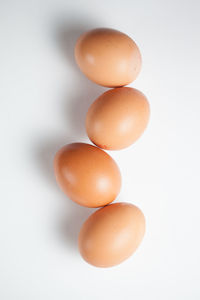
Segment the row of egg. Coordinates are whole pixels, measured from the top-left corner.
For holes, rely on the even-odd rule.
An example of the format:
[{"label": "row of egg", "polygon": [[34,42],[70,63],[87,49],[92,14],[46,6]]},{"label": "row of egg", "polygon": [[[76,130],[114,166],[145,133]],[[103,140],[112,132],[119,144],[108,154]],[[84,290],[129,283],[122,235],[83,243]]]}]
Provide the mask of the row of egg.
[{"label": "row of egg", "polygon": [[98,97],[89,108],[86,118],[86,130],[89,138],[96,146],[83,143],[75,143],[67,145],[60,149],[55,156],[54,165],[57,182],[67,196],[80,205],[88,207],[102,207],[90,216],[83,225],[79,234],[79,249],[82,256],[88,263],[100,267],[109,267],[120,263],[129,257],[138,247],[144,235],[145,229],[145,218],[140,209],[130,203],[122,203],[108,204],[115,200],[120,191],[121,185],[121,175],[118,166],[109,154],[101,149],[116,150],[128,147],[138,139],[146,128],[149,118],[149,104],[145,96],[138,90],[123,86],[136,79],[141,67],[141,57],[139,49],[132,39],[125,34],[113,29],[96,29],[83,34],[76,43],[75,52],[76,62],[84,74],[95,83],[108,87],[114,87]]}]

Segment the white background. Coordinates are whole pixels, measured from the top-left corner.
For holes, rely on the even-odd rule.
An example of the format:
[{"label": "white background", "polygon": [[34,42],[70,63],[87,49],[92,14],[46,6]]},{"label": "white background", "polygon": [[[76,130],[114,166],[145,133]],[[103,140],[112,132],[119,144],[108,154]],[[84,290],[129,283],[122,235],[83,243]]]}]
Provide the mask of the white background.
[{"label": "white background", "polygon": [[[46,0],[0,1],[0,132],[1,136],[0,159],[1,186],[0,207],[0,300],[93,300],[97,299],[120,300],[161,300],[200,300],[200,232],[200,89],[199,85],[200,73],[200,34],[199,1],[184,0],[154,1]],[[148,97],[151,107],[151,119],[147,130],[140,140],[129,148],[122,151],[110,152],[120,166],[123,178],[123,186],[118,201],[124,201],[136,204],[143,210],[147,221],[147,231],[143,242],[138,250],[129,260],[118,266],[108,269],[99,269],[86,264],[79,255],[76,242],[78,233],[81,225],[94,209],[83,208],[73,203],[60,191],[55,182],[52,164],[55,152],[63,145],[70,142],[81,141],[89,142],[84,129],[84,118],[89,105],[105,90],[86,79],[76,67],[73,56],[73,49],[75,41],[82,32],[93,27],[111,27],[129,34],[139,45],[143,58],[143,68],[137,80],[131,85],[141,90]]]}]

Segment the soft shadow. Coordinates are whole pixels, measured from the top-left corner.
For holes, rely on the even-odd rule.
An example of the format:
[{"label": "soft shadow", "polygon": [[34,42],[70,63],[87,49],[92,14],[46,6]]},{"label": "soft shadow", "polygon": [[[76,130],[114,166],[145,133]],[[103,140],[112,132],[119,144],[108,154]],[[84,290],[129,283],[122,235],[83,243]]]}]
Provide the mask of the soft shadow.
[{"label": "soft shadow", "polygon": [[[100,86],[90,81],[80,70],[77,65],[75,61],[74,52],[74,48],[77,40],[81,34],[90,29],[97,27],[93,24],[83,23],[74,24],[73,21],[70,25],[69,23],[65,24],[59,25],[55,33],[55,38],[59,48],[62,54],[66,59],[66,67],[70,66],[74,80],[74,84],[71,88],[71,91],[66,91],[66,97],[64,97],[62,110],[64,113],[64,118],[69,118],[72,128],[72,135],[78,138],[83,136],[86,137],[85,128],[85,118],[89,107],[94,100],[107,89]],[[70,96],[70,108],[68,100]]]},{"label": "soft shadow", "polygon": [[36,161],[43,175],[44,180],[46,180],[52,190],[54,188],[58,196],[57,199],[60,203],[61,209],[59,216],[54,225],[54,231],[59,240],[63,241],[66,246],[72,248],[76,252],[77,248],[77,244],[78,234],[83,223],[95,209],[83,207],[75,203],[66,196],[60,189],[56,181],[54,171],[53,165],[54,157],[57,151],[65,144],[75,142],[75,140],[69,137],[61,137],[61,136],[45,142],[38,139],[38,147],[36,153]]},{"label": "soft shadow", "polygon": [[58,24],[53,33],[54,35],[54,40],[57,45],[61,55],[63,55],[66,59],[66,68],[70,69],[72,74],[72,78],[71,82],[74,82],[70,89],[67,89],[64,97],[58,101],[58,105],[60,106],[61,116],[64,120],[68,120],[70,124],[70,128],[68,128],[67,136],[52,137],[50,140],[47,138],[41,138],[36,145],[36,159],[40,169],[44,176],[44,180],[47,180],[50,185],[55,187],[58,191],[58,197],[62,200],[64,200],[64,209],[62,209],[60,217],[57,223],[55,224],[58,237],[62,239],[66,245],[77,249],[77,240],[81,225],[94,210],[94,209],[82,207],[68,199],[62,192],[60,192],[56,182],[53,167],[53,161],[55,154],[59,149],[59,148],[68,143],[81,141],[79,139],[87,138],[84,124],[87,111],[90,105],[99,95],[105,91],[105,88],[99,86],[87,79],[81,72],[77,66],[74,57],[74,50],[75,42],[82,33],[97,26],[80,21],[78,22],[69,21],[64,24]]},{"label": "soft shadow", "polygon": [[62,53],[66,58],[68,62],[68,66],[69,65],[78,70],[78,68],[75,62],[74,55],[74,47],[77,40],[80,35],[86,31],[91,29],[94,26],[87,24],[80,24],[71,22],[67,22],[67,23],[58,24],[54,33],[55,35],[55,39]]},{"label": "soft shadow", "polygon": [[92,213],[95,209],[91,208],[83,207],[75,203],[68,199],[66,204],[67,208],[66,212],[59,216],[56,229],[59,237],[62,239],[67,246],[74,250],[77,250],[78,242],[78,237],[80,230],[81,227],[84,222]]},{"label": "soft shadow", "polygon": [[57,198],[56,198],[59,202],[59,206],[61,206],[61,210],[58,218],[55,222],[54,226],[54,231],[57,236],[59,240],[63,241],[66,246],[71,248],[76,251],[77,245],[78,234],[83,223],[89,216],[94,210],[94,209],[81,206],[75,203],[66,196],[60,189],[56,181],[54,171],[53,163],[56,152],[64,145],[70,143],[75,142],[75,140],[71,138],[63,137],[58,137],[51,140],[45,142],[40,140],[39,139],[37,143],[38,145],[36,153],[36,162],[42,173],[44,179],[47,183],[51,189],[55,190],[57,194]]},{"label": "soft shadow", "polygon": [[89,82],[88,84],[87,79],[85,81],[81,80],[78,84],[78,79],[76,82],[78,87],[78,91],[76,86],[74,86],[74,90],[70,98],[71,103],[70,108],[67,102],[68,101],[63,101],[63,109],[62,109],[65,119],[67,116],[70,121],[71,127],[71,134],[78,139],[83,138],[88,139],[87,134],[86,136],[85,121],[87,112],[90,106],[99,95],[104,92],[104,88],[96,86]]},{"label": "soft shadow", "polygon": [[[64,97],[62,110],[64,118],[68,118],[71,126],[71,137],[81,138],[86,137],[85,126],[85,119],[87,111],[90,105],[105,89],[95,84],[86,78],[81,72],[76,64],[74,56],[74,49],[76,41],[83,32],[95,27],[96,26],[86,23],[75,23],[71,22],[70,24],[63,24],[57,28],[56,37],[56,41],[62,53],[66,59],[66,67],[69,65],[72,69],[72,73],[74,80],[74,84],[71,88],[71,91],[66,91],[66,97]],[[77,249],[78,234],[83,223],[95,209],[83,207],[75,203],[68,199],[66,199],[66,212],[59,218],[57,226],[59,236],[63,239],[65,243],[73,249]],[[68,101],[70,95],[70,106]]]},{"label": "soft shadow", "polygon": [[36,161],[43,175],[44,179],[45,180],[46,180],[48,184],[57,188],[58,187],[55,178],[53,165],[54,159],[54,157],[56,153],[60,148],[66,144],[74,142],[74,139],[73,139],[69,137],[65,137],[61,136],[63,137],[54,137],[54,139],[45,141],[45,138],[40,140],[38,140],[38,146],[36,149],[35,153]]}]

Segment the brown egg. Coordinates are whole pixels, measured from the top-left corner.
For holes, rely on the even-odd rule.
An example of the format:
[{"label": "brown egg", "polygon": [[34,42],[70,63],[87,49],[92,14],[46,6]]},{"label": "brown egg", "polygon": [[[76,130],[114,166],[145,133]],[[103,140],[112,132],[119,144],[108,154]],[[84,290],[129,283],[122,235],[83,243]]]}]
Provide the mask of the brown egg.
[{"label": "brown egg", "polygon": [[141,69],[141,54],[135,42],[127,35],[119,31],[106,28],[98,28],[85,33],[81,35],[76,44],[75,49],[75,58],[78,65],[82,72],[91,80],[100,85],[110,87],[116,87],[126,85],[135,80]]},{"label": "brown egg", "polygon": [[88,263],[98,267],[110,267],[118,264],[125,260],[133,254],[138,247],[142,240],[145,232],[145,219],[143,214],[139,208],[131,204],[125,203],[116,203],[104,207],[98,210],[89,217],[83,225],[80,231],[78,243],[79,243],[79,249],[82,256]]},{"label": "brown egg", "polygon": [[121,184],[121,177],[119,169],[114,160],[104,151],[94,146],[83,143],[74,143],[65,146],[58,151],[55,157],[54,164],[56,178],[59,185],[69,198],[81,205],[89,207],[98,207],[103,206],[113,201],[117,196],[120,190]]},{"label": "brown egg", "polygon": [[116,150],[128,147],[138,139],[144,131],[148,123],[150,111],[149,105],[146,97],[138,90],[128,87],[122,87],[109,90],[104,93],[93,102],[88,111],[86,118],[86,129],[88,136],[92,142],[101,148],[109,150]]}]

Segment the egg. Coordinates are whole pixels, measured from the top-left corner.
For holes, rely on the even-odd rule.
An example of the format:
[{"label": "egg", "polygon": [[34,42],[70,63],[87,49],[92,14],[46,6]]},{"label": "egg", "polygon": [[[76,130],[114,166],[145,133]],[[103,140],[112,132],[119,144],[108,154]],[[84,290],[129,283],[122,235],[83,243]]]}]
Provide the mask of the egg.
[{"label": "egg", "polygon": [[69,198],[80,205],[88,207],[98,207],[103,206],[113,201],[119,193],[121,185],[121,177],[119,168],[111,156],[102,150],[94,146],[83,143],[73,143],[65,146],[57,152],[54,161],[54,166],[56,179],[60,187]]},{"label": "egg", "polygon": [[124,86],[135,80],[139,73],[141,68],[141,55],[137,45],[129,36],[117,30],[105,28],[98,28],[87,32],[81,35],[75,46],[75,59],[80,69],[89,79],[98,84],[103,86],[112,87]]},{"label": "egg", "polygon": [[134,205],[127,203],[117,203],[108,205],[98,210],[89,217],[82,226],[79,234],[78,243],[80,252],[85,261],[92,265],[99,267],[110,267],[121,263],[134,253],[142,241],[145,231],[145,219],[141,210]]},{"label": "egg", "polygon": [[101,148],[109,150],[117,150],[128,147],[138,139],[142,134],[147,126],[149,120],[150,110],[148,101],[144,94],[134,88],[126,87],[122,87],[109,90],[104,93],[93,102],[88,111],[86,117],[86,129],[88,136],[93,143]]}]

